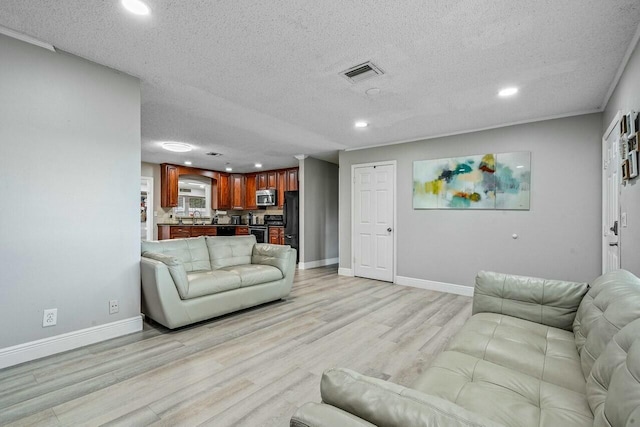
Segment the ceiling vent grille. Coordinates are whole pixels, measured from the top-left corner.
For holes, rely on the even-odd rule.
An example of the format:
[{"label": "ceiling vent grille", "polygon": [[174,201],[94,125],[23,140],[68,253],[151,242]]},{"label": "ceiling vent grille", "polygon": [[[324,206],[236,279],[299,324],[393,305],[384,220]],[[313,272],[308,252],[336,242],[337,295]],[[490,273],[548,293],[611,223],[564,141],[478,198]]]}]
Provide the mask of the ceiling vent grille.
[{"label": "ceiling vent grille", "polygon": [[350,68],[340,73],[342,75],[348,80],[353,83],[356,83],[385,73],[382,70],[371,62],[365,62],[367,63],[360,64]]},{"label": "ceiling vent grille", "polygon": [[207,152],[206,155],[210,156],[219,157],[217,156],[222,156],[222,154],[221,153],[213,152]]}]

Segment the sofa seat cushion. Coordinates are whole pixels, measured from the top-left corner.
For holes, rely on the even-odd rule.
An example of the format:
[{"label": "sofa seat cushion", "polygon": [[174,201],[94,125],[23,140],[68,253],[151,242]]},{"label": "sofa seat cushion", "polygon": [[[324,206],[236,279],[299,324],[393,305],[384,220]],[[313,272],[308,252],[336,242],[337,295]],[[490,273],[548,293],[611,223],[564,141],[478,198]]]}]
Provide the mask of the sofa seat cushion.
[{"label": "sofa seat cushion", "polygon": [[418,379],[413,388],[425,393],[448,400],[468,410],[482,415],[507,426],[535,427],[544,426],[561,426],[574,427],[592,425],[593,417],[584,392],[580,393],[539,379],[513,369],[498,365],[467,354],[455,351],[445,351],[438,356],[430,367]]},{"label": "sofa seat cushion", "polygon": [[187,295],[182,299],[189,299],[196,298],[201,296],[213,294],[239,288],[241,285],[241,279],[238,273],[220,270],[215,270],[211,271],[206,271],[191,273],[187,274],[189,286]]},{"label": "sofa seat cushion", "polygon": [[526,374],[535,378],[576,392],[585,393],[586,381],[582,373],[580,358],[571,332],[513,317],[492,313],[479,313],[471,317],[456,336],[448,343],[447,350],[460,352]]},{"label": "sofa seat cushion", "polygon": [[220,271],[230,272],[239,276],[241,281],[241,287],[246,287],[260,284],[274,281],[284,278],[281,270],[275,267],[269,265],[251,264],[247,264],[245,265],[239,265],[221,268]]}]

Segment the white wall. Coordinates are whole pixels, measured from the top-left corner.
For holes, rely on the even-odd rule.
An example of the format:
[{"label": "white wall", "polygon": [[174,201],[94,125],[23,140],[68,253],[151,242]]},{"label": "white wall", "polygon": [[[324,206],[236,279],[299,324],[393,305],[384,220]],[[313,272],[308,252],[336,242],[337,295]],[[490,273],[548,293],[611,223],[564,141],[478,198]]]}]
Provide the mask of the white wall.
[{"label": "white wall", "polygon": [[149,215],[152,215],[153,219],[153,239],[157,240],[158,231],[157,227],[158,219],[163,217],[164,211],[160,205],[161,199],[161,179],[160,165],[145,162],[141,162],[141,176],[149,177],[153,178],[154,191],[153,192],[153,205],[150,209]]},{"label": "white wall", "polygon": [[[140,93],[137,79],[65,53],[55,53],[0,35],[0,205],[0,212],[14,212],[0,221],[0,352],[9,347],[101,325],[133,319],[132,323],[140,326],[139,234],[140,160]],[[43,309],[58,308],[58,325],[42,328]],[[120,313],[109,316],[108,303],[109,299],[119,299]]]},{"label": "white wall", "polygon": [[[630,271],[639,276],[640,274],[640,177],[628,182],[621,187],[620,200],[621,212],[627,212],[627,227],[620,230],[621,267]],[[615,116],[618,110],[629,111],[629,110],[640,111],[640,44],[638,44],[629,60],[618,84],[606,107],[603,117],[601,133],[605,131]]]},{"label": "white wall", "polygon": [[338,187],[339,183],[338,172],[338,165],[310,157],[308,157],[300,162],[302,172],[300,176],[301,187],[304,193],[304,199],[300,201],[304,207],[301,211],[304,227],[300,232],[305,234],[300,243],[305,246],[302,251],[300,260],[303,266],[308,265],[312,266],[327,265],[335,262],[338,256]]},{"label": "white wall", "polygon": [[[508,127],[461,135],[382,147],[340,153],[340,268],[351,269],[351,164],[397,159],[397,275],[417,279],[472,286],[477,272],[482,269],[563,279],[590,280],[600,273],[601,172],[600,167],[601,114],[587,115]],[[412,209],[412,161],[475,154],[507,152],[512,151],[531,151],[532,171],[531,211],[417,210]],[[514,232],[520,236],[517,240],[511,239]]]}]

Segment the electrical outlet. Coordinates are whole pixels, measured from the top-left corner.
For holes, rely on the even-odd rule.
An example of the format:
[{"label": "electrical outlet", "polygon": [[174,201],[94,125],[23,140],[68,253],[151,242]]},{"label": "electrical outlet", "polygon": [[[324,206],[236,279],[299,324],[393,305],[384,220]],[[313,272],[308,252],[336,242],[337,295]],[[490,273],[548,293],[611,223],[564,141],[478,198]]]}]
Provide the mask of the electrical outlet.
[{"label": "electrical outlet", "polygon": [[44,310],[43,319],[43,327],[47,327],[56,325],[57,323],[57,308],[53,308],[55,309],[46,309]]},{"label": "electrical outlet", "polygon": [[109,314],[114,314],[119,312],[119,304],[118,300],[110,300],[109,303]]}]

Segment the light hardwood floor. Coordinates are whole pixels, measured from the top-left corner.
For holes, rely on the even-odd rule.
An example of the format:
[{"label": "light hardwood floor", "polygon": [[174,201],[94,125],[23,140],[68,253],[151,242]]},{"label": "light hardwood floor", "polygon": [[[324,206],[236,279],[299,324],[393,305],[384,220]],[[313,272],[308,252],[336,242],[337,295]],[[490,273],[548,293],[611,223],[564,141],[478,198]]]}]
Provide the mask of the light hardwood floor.
[{"label": "light hardwood floor", "polygon": [[6,369],[0,371],[0,425],[145,425],[286,426],[296,408],[307,401],[320,401],[319,384],[321,373],[329,367],[339,366],[406,385],[427,366],[470,315],[471,298],[410,288],[371,280],[338,276],[334,267],[297,271],[292,292],[288,300],[271,303],[171,332],[152,321],[141,332]]}]

